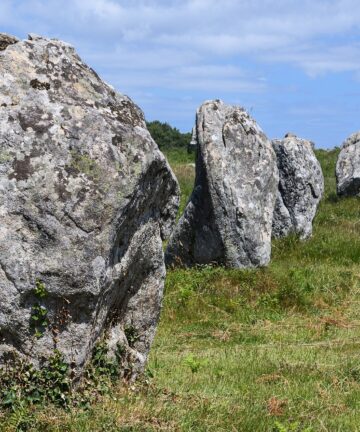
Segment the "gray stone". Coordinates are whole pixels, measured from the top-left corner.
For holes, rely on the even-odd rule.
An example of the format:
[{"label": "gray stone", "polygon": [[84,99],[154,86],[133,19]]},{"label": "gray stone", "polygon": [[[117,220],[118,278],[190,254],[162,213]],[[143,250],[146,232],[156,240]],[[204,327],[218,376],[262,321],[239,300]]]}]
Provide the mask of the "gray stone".
[{"label": "gray stone", "polygon": [[188,145],[187,148],[187,152],[190,153],[195,153],[197,148],[196,134],[196,130],[195,125],[192,130],[192,136],[191,140]]},{"label": "gray stone", "polygon": [[360,196],[360,131],[351,135],[343,144],[337,160],[336,169],[337,191],[338,195],[343,196]]},{"label": "gray stone", "polygon": [[[144,365],[157,324],[162,298],[165,269],[162,242],[170,233],[176,216],[179,199],[178,184],[168,164],[147,130],[142,111],[127,97],[116,92],[102,81],[94,71],[82,62],[72,47],[64,42],[31,36],[31,39],[9,45],[0,55],[0,363],[15,353],[38,365],[41,358],[48,358],[56,347],[74,365],[76,377],[80,375],[98,340],[107,340],[112,354],[122,345],[124,374],[134,376]],[[33,320],[39,305],[47,314],[47,321],[40,325]],[[46,296],[42,298],[35,291],[36,286],[45,288]]]},{"label": "gray stone", "polygon": [[[33,33],[29,33],[28,35],[28,39],[34,41],[43,39],[47,39],[46,38],[40,35]],[[53,40],[55,40],[54,38]]]},{"label": "gray stone", "polygon": [[1,51],[5,50],[8,46],[16,43],[19,42],[19,38],[18,40],[16,37],[9,35],[5,33],[0,33],[0,51]]},{"label": "gray stone", "polygon": [[196,117],[196,129],[192,139],[197,142],[196,178],[193,192],[184,213],[170,239],[166,254],[166,264],[172,266],[177,265],[190,266],[196,264],[218,263],[230,267],[239,268],[263,266],[269,263],[271,251],[271,227],[278,182],[278,176],[275,154],[269,141],[256,123],[242,108],[226,105],[220,100],[206,102],[198,109]]},{"label": "gray stone", "polygon": [[273,140],[272,143],[277,156],[277,163],[279,171],[279,189],[276,202],[273,224],[273,237],[283,237],[293,233],[298,234],[300,238],[305,239],[312,235],[312,223],[316,213],[318,205],[324,192],[324,181],[321,167],[313,151],[313,144],[309,141],[299,138],[292,134],[287,134],[283,140]]}]

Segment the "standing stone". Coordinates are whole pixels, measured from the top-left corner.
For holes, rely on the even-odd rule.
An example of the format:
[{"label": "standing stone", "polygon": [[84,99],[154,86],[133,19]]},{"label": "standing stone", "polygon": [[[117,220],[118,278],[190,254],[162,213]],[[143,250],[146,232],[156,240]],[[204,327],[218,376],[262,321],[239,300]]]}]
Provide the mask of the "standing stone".
[{"label": "standing stone", "polygon": [[[169,234],[176,216],[179,198],[177,182],[168,164],[147,130],[142,112],[128,97],[115,92],[113,88],[103,82],[93,70],[83,63],[71,46],[63,42],[31,35],[30,39],[9,44],[0,54],[0,364],[15,354],[37,365],[52,354],[55,347],[75,369],[75,375],[79,376],[90,357],[95,344],[101,340],[107,341],[112,356],[121,353],[124,375],[133,376],[144,366],[157,323],[162,299],[165,271],[162,242]],[[40,309],[44,315],[39,321]]]},{"label": "standing stone", "polygon": [[171,265],[179,265],[190,266],[196,264],[218,263],[230,267],[238,268],[264,266],[269,263],[271,251],[271,226],[278,182],[278,175],[275,155],[270,142],[253,119],[242,108],[226,105],[220,100],[206,102],[198,109],[196,119],[196,129],[193,138],[197,143],[196,178],[193,192],[184,213],[171,237],[166,253],[166,264]]},{"label": "standing stone", "polygon": [[360,196],[360,131],[351,135],[343,144],[337,160],[336,169],[337,191],[338,195],[343,196]]},{"label": "standing stone", "polygon": [[192,130],[192,135],[191,140],[188,144],[187,148],[187,152],[190,154],[191,153],[195,153],[196,151],[197,146],[196,135],[196,127],[194,126]]},{"label": "standing stone", "polygon": [[279,188],[277,196],[273,222],[273,237],[283,237],[295,232],[303,239],[308,238],[312,233],[312,222],[314,218],[320,201],[324,191],[324,181],[321,167],[313,151],[313,143],[309,141],[299,138],[292,134],[287,134],[283,140],[272,140],[273,147],[276,153],[279,172]]}]

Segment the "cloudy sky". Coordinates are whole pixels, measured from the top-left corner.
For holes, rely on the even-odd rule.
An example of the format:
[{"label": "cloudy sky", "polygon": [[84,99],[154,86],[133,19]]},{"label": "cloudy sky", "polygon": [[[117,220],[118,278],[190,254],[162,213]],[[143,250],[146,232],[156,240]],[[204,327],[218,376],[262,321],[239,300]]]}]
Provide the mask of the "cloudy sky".
[{"label": "cloudy sky", "polygon": [[73,44],[85,61],[121,92],[129,95],[143,109],[148,120],[158,119],[167,122],[183,131],[190,131],[197,106],[206,99],[220,98],[229,103],[242,105],[252,114],[270,138],[282,136],[289,131],[314,141],[318,147],[332,147],[340,144],[351,133],[360,129],[360,0],[355,0],[0,0],[0,30],[24,38],[31,32],[62,39]]}]

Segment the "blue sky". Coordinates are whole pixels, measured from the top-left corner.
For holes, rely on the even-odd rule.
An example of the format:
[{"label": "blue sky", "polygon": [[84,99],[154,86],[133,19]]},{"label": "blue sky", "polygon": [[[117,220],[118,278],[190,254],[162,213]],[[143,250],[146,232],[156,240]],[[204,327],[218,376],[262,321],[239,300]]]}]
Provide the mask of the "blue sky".
[{"label": "blue sky", "polygon": [[340,144],[351,133],[360,129],[360,0],[101,0],[0,0],[0,30],[24,38],[31,32],[62,39],[73,44],[83,59],[120,92],[127,94],[143,109],[148,120],[158,119],[167,122],[183,131],[191,131],[196,109],[204,100],[219,98],[226,102],[243,106],[252,114],[270,138],[280,137],[289,131],[314,141],[318,147],[333,147]]}]

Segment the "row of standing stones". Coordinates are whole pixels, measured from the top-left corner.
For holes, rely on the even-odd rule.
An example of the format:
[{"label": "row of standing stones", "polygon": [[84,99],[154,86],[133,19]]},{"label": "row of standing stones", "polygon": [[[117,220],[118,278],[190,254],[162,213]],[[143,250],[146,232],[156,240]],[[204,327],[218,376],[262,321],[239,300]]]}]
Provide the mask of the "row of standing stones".
[{"label": "row of standing stones", "polygon": [[192,140],[197,146],[196,172],[195,187],[185,211],[171,237],[166,253],[166,264],[171,265],[186,265],[216,263],[231,267],[241,268],[263,266],[269,264],[271,252],[271,236],[282,237],[294,232],[304,239],[312,234],[312,222],[324,190],[324,181],[320,165],[313,152],[312,143],[288,133],[284,139],[270,142],[258,125],[245,110],[239,107],[226,105],[220,100],[206,102],[198,109]]},{"label": "row of standing stones", "polygon": [[[118,93],[81,60],[71,46],[64,42],[31,34],[28,40],[22,40],[0,33],[0,356],[0,364],[4,365],[19,357],[39,367],[58,349],[73,368],[73,377],[80,378],[95,346],[101,340],[107,344],[109,357],[115,357],[121,346],[123,376],[134,377],[143,370],[159,318],[165,275],[165,260],[170,266],[214,263],[237,268],[265,266],[270,260],[271,238],[295,233],[304,239],[311,235],[313,219],[324,189],[322,172],[310,142],[289,134],[284,139],[270,142],[253,119],[241,108],[226,105],[219,100],[206,102],[198,109],[193,136],[197,146],[196,177],[194,189],[184,214],[173,230],[179,203],[179,185],[169,165],[148,132],[142,111],[126,96]],[[337,172],[339,193],[355,192],[349,176],[356,178],[356,167],[351,162],[359,150],[352,139],[345,144],[339,159]],[[164,258],[163,241],[171,235],[170,240]]]}]

